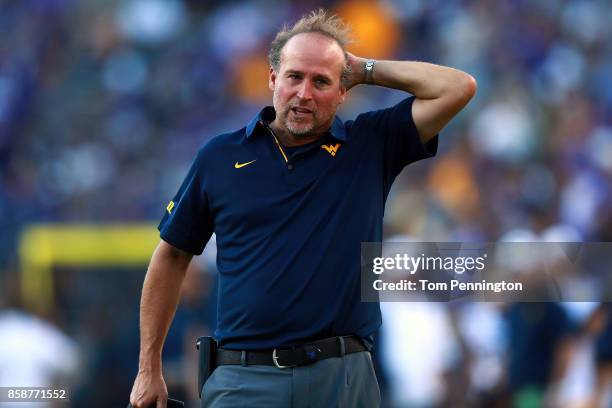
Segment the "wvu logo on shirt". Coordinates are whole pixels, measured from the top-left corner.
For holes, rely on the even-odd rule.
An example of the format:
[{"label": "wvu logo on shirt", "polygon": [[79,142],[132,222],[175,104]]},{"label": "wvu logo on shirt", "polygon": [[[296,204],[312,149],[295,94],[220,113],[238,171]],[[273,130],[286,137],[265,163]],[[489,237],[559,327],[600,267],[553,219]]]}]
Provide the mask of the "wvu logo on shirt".
[{"label": "wvu logo on shirt", "polygon": [[334,145],[322,145],[321,148],[325,149],[327,152],[333,156],[335,156],[341,145],[342,144],[336,144]]}]

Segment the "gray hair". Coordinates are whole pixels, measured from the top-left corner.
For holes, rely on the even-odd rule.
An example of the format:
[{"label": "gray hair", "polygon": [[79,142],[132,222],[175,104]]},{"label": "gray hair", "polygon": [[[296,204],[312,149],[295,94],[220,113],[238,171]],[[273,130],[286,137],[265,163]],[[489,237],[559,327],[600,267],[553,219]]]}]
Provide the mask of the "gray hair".
[{"label": "gray hair", "polygon": [[337,15],[328,15],[326,10],[319,9],[303,16],[291,27],[284,25],[282,29],[277,33],[271,44],[268,57],[270,65],[274,71],[278,73],[280,68],[281,56],[282,50],[288,41],[297,34],[308,33],[318,33],[323,35],[336,41],[341,48],[344,54],[345,62],[341,78],[344,87],[351,72],[350,68],[347,63],[348,59],[347,52],[345,48],[352,41],[350,35],[350,27],[343,22]]}]

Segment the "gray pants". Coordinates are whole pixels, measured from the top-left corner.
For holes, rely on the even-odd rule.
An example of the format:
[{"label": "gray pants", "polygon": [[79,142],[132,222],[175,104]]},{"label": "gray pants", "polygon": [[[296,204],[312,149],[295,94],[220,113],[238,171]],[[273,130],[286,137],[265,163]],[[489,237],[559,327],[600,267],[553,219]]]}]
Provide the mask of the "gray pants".
[{"label": "gray pants", "polygon": [[361,407],[368,408],[380,406],[380,392],[369,352],[358,352],[339,357],[322,360],[314,364],[299,367],[282,369],[273,366],[251,365],[253,366],[226,365],[217,367],[204,385],[202,392],[202,407],[224,408],[229,407],[284,407],[291,408],[314,407]]}]

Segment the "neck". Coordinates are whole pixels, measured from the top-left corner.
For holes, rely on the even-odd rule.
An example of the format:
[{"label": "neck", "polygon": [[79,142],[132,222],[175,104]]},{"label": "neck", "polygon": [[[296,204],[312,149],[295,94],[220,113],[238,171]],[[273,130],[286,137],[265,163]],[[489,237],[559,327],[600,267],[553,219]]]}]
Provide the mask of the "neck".
[{"label": "neck", "polygon": [[296,136],[278,124],[276,120],[273,120],[269,125],[272,130],[280,143],[284,146],[289,147],[299,146],[307,144],[315,141],[319,139],[323,134],[317,134],[301,137]]}]

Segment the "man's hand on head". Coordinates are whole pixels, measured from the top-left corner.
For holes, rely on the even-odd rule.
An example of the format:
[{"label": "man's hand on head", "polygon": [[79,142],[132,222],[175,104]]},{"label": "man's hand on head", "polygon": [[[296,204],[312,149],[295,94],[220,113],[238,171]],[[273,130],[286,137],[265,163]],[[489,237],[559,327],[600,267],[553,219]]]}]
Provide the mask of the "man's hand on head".
[{"label": "man's hand on head", "polygon": [[359,57],[347,52],[347,57],[348,59],[347,64],[350,69],[350,73],[345,84],[347,90],[359,84],[365,83],[365,66],[367,59]]}]

